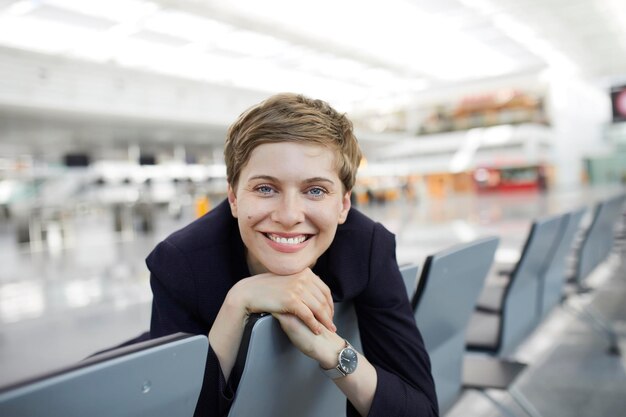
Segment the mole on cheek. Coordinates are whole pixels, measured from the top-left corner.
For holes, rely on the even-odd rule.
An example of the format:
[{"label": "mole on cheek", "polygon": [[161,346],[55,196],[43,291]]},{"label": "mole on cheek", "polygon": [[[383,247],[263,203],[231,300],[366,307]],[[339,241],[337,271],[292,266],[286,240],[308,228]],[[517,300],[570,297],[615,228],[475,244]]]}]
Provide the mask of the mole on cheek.
[{"label": "mole on cheek", "polygon": [[248,220],[252,219],[252,216],[249,215],[247,216]]}]

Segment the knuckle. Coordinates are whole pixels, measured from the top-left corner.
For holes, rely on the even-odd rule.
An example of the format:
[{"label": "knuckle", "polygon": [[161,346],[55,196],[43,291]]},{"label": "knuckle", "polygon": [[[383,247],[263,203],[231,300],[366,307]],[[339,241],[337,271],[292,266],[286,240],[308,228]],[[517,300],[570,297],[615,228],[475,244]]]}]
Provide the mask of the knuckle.
[{"label": "knuckle", "polygon": [[315,320],[315,317],[313,313],[308,309],[303,309],[302,312],[302,319],[306,320],[307,321],[311,321]]},{"label": "knuckle", "polygon": [[286,301],[287,305],[292,307],[297,305],[299,303],[300,299],[300,298],[296,293],[292,292],[290,292],[287,296]]}]

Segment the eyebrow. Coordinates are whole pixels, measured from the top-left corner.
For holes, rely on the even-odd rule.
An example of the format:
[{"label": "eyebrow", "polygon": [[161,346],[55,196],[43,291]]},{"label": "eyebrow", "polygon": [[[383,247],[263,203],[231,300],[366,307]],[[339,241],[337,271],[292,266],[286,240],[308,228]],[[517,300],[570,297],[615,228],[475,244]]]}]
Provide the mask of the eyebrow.
[{"label": "eyebrow", "polygon": [[[331,179],[324,177],[311,177],[313,178],[308,178],[303,181],[305,183],[311,183],[324,182],[332,185],[336,184]],[[260,180],[264,180],[274,182],[280,182],[278,178],[272,176],[266,175],[256,175],[249,178],[248,181]]]}]

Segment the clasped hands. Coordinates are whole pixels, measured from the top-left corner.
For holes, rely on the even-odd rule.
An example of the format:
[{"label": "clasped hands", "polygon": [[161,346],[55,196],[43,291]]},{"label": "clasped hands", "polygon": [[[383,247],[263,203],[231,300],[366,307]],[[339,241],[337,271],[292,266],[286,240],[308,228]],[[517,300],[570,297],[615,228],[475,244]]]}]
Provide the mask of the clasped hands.
[{"label": "clasped hands", "polygon": [[336,355],[345,342],[336,332],[336,327],[333,322],[334,306],[330,289],[309,267],[301,272],[287,276],[281,276],[270,273],[265,273],[253,276],[240,281],[233,289],[247,313],[270,313],[279,321],[281,326],[293,344],[306,355],[318,361],[323,368],[335,367],[337,359]]}]

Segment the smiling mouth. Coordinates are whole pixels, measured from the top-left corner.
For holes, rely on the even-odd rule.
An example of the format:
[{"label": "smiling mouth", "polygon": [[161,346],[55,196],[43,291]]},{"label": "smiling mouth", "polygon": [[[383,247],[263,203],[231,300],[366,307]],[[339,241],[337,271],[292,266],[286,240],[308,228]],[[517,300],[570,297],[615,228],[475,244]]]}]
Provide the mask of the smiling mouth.
[{"label": "smiling mouth", "polygon": [[297,245],[302,243],[308,239],[311,235],[301,235],[290,237],[284,237],[269,233],[265,233],[264,235],[273,242],[284,245]]}]

